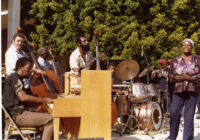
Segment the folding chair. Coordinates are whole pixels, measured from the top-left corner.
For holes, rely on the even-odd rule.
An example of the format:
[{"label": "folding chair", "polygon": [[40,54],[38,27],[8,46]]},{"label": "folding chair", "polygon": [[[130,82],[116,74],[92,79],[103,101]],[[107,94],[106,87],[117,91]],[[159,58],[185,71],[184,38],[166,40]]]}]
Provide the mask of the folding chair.
[{"label": "folding chair", "polygon": [[[19,135],[21,136],[23,140],[29,140],[31,139],[30,135],[33,134],[34,136],[34,140],[37,133],[37,129],[33,127],[21,127],[19,128],[16,124],[15,122],[7,111],[3,105],[2,104],[2,108],[5,114],[6,127],[4,131],[5,135],[5,140],[8,140],[11,135]],[[6,120],[7,118],[7,122]]]}]

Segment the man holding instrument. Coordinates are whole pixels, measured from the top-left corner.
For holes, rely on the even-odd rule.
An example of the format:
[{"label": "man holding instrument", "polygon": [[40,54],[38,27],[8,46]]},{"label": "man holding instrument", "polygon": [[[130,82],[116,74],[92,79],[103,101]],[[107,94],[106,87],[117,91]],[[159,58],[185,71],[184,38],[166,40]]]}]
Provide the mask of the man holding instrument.
[{"label": "man holding instrument", "polygon": [[53,118],[50,114],[46,113],[31,112],[29,112],[25,103],[29,102],[34,103],[53,103],[53,99],[47,98],[42,98],[29,95],[25,92],[24,84],[22,79],[29,76],[32,70],[32,66],[33,66],[32,62],[29,58],[25,57],[22,57],[18,59],[16,63],[15,72],[9,75],[6,80],[3,94],[2,98],[3,104],[8,111],[11,115],[19,127],[44,127],[42,138],[42,140],[49,140],[52,138],[53,132]]},{"label": "man holding instrument", "polygon": [[83,68],[88,70],[91,69],[91,65],[90,63],[87,67],[86,65],[90,62],[91,62],[92,58],[92,53],[88,50],[90,50],[90,47],[88,43],[87,38],[83,35],[79,35],[76,39],[76,41],[77,49],[73,51],[70,57],[70,67],[73,72],[79,72],[80,69]]},{"label": "man holding instrument", "polygon": [[[10,46],[6,52],[5,56],[6,72],[7,76],[8,76],[13,73],[15,72],[15,66],[18,59],[22,57],[28,57],[22,49],[24,45],[25,39],[25,35],[22,33],[16,32],[18,33],[15,33],[13,37],[11,46]],[[24,80],[25,88],[28,89],[29,87],[29,82],[30,82],[29,78],[25,78]],[[32,69],[32,71],[42,74],[44,74],[46,73],[42,70],[38,69]]]}]

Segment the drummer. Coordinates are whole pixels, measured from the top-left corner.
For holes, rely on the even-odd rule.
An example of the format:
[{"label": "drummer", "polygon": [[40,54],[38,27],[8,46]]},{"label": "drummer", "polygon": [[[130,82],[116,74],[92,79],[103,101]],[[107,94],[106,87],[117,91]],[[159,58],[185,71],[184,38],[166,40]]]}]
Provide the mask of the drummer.
[{"label": "drummer", "polygon": [[[116,64],[113,62],[109,62],[108,67],[107,65],[107,70],[110,70],[112,75],[112,86],[115,84],[119,84],[121,81],[120,80],[115,78],[115,72]],[[112,88],[112,94],[114,95],[122,93],[121,92],[121,90]]]}]

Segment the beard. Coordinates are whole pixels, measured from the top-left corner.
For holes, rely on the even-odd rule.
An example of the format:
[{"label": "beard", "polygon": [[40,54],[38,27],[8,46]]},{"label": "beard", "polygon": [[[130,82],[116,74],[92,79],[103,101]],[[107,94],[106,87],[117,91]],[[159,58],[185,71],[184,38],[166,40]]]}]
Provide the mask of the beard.
[{"label": "beard", "polygon": [[81,43],[80,47],[85,51],[89,51],[90,49],[90,48],[89,44],[85,45],[82,45]]}]

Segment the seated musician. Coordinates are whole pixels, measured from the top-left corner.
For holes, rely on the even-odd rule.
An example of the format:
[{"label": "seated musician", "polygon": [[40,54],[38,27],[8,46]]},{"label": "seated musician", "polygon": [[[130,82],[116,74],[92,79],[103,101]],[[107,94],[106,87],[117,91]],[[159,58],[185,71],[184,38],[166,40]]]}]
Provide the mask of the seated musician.
[{"label": "seated musician", "polygon": [[43,133],[42,136],[42,140],[49,140],[52,138],[53,132],[53,118],[50,114],[46,113],[41,113],[28,111],[27,107],[25,103],[53,103],[53,99],[47,98],[42,98],[29,95],[25,92],[24,88],[24,84],[22,80],[24,78],[29,76],[32,70],[32,62],[29,58],[25,57],[22,57],[17,60],[15,69],[15,73],[13,73],[7,77],[2,98],[3,104],[8,111],[11,115],[19,127],[44,127]]},{"label": "seated musician", "polygon": [[79,35],[76,39],[77,50],[76,48],[72,53],[70,57],[70,67],[73,73],[74,72],[79,72],[80,69],[87,69],[87,70],[91,69],[91,64],[87,66],[85,65],[88,63],[92,60],[92,53],[90,51],[90,47],[88,43],[87,38],[83,35]]},{"label": "seated musician", "polygon": [[[110,62],[107,67],[107,69],[111,71],[112,77],[112,87],[114,84],[118,84],[122,81],[120,81],[117,79],[116,79],[114,75],[115,73],[116,64],[114,62]],[[121,90],[113,88],[112,89],[112,94],[117,94],[121,93]]]},{"label": "seated musician", "polygon": [[53,69],[52,63],[51,65],[48,61],[48,58],[49,54],[47,48],[41,47],[43,48],[38,49],[37,53],[38,57],[37,61],[38,59],[38,62],[42,68],[42,69],[46,70],[46,69],[50,70],[54,70]]}]

